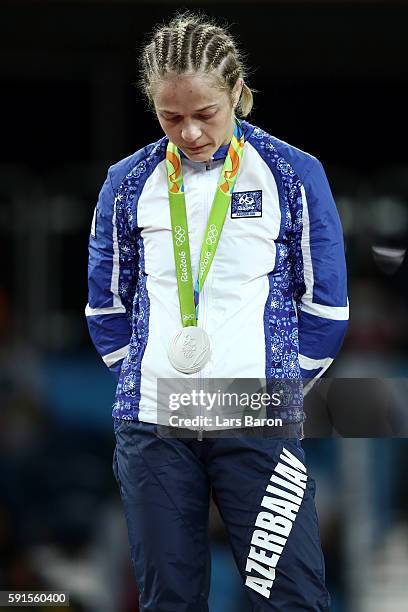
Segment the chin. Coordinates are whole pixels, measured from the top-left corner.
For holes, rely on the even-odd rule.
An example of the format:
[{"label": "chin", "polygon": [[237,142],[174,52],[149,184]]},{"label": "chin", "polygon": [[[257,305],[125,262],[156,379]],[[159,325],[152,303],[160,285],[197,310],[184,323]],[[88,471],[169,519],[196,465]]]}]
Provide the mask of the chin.
[{"label": "chin", "polygon": [[193,161],[197,161],[204,162],[210,160],[212,153],[210,153],[204,152],[206,153],[202,153],[194,155],[189,155],[189,159]]}]

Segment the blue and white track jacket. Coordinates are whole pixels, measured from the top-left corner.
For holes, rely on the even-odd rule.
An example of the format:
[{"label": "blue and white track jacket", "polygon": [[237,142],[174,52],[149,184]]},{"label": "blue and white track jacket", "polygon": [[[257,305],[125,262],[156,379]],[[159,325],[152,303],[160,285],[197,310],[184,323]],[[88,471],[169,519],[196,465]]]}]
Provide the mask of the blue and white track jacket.
[{"label": "blue and white track jacket", "polygon": [[[212,352],[211,360],[200,373],[202,378],[318,378],[330,365],[341,347],[348,319],[346,271],[342,227],[323,167],[316,158],[243,121],[245,147],[233,196],[213,263],[200,296],[199,323],[209,334]],[[97,202],[89,242],[89,301],[86,312],[90,334],[97,350],[118,381],[113,411],[114,417],[156,422],[157,378],[188,377],[172,368],[167,356],[168,343],[181,325],[171,230],[165,157],[167,141],[165,137],[111,166]],[[182,158],[193,277],[197,278],[201,246],[211,206],[228,147],[223,145],[208,164]]]}]

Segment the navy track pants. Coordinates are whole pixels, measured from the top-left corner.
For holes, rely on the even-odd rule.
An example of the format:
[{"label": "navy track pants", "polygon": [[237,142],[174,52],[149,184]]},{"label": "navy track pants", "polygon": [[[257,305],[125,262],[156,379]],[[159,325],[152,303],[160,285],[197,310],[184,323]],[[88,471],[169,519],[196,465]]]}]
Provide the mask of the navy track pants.
[{"label": "navy track pants", "polygon": [[155,424],[115,419],[116,444],[113,461],[113,471],[118,482],[127,522],[132,562],[140,596],[140,612],[207,612],[210,580],[210,553],[208,531],[209,500],[211,493],[225,524],[235,561],[243,581],[252,611],[297,612],[324,612],[329,610],[330,598],[325,586],[324,564],[314,499],[314,481],[307,473],[303,449],[298,439],[238,437],[193,439],[159,437]]}]

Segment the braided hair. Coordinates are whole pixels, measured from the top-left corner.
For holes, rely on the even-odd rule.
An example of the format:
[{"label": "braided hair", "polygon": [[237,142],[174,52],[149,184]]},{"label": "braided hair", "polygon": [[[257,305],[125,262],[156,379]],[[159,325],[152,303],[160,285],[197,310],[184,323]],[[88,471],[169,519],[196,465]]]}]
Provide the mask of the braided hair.
[{"label": "braided hair", "polygon": [[[216,77],[221,88],[226,90],[231,94],[233,89],[239,78],[244,81],[246,73],[242,58],[234,40],[226,29],[218,25],[206,17],[188,11],[175,16],[167,25],[159,26],[154,32],[150,42],[143,48],[141,58],[141,86],[149,101],[152,106],[156,86],[169,74],[210,74]],[[236,111],[245,118],[251,111],[253,104],[253,92],[244,82],[240,99]]]}]

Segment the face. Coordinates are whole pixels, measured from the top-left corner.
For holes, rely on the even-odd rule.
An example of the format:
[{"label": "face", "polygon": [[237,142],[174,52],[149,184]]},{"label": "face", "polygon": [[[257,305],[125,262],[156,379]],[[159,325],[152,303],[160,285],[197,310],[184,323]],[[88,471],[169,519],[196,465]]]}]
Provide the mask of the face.
[{"label": "face", "polygon": [[[207,161],[224,144],[228,144],[232,137],[235,122],[234,115],[234,107],[227,92],[219,89],[210,77],[202,75],[176,75],[163,80],[158,87],[154,99],[155,110],[160,124],[166,136],[190,159],[194,161]],[[233,92],[233,100],[237,100],[243,83],[239,78]]]}]

